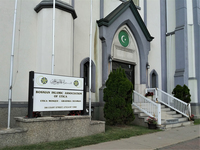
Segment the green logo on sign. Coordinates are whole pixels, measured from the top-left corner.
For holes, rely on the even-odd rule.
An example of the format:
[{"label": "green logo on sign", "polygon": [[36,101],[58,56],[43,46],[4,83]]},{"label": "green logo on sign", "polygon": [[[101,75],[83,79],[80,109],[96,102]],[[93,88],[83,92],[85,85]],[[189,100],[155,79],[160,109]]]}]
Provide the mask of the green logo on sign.
[{"label": "green logo on sign", "polygon": [[41,82],[42,84],[46,84],[48,81],[46,77],[42,77]]},{"label": "green logo on sign", "polygon": [[75,87],[76,86],[80,85],[79,84],[79,83],[76,79],[74,82]]},{"label": "green logo on sign", "polygon": [[129,44],[129,37],[127,32],[123,30],[121,31],[120,32],[118,36],[120,44],[124,47],[127,47]]}]

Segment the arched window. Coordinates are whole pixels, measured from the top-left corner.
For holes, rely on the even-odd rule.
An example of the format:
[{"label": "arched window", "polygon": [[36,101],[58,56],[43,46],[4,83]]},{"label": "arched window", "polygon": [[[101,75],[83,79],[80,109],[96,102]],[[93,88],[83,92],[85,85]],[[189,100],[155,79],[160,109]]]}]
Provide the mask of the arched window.
[{"label": "arched window", "polygon": [[153,88],[158,88],[158,75],[156,71],[154,70],[152,70],[150,74],[150,87]]},{"label": "arched window", "polygon": [[[86,80],[86,87],[87,89],[85,90],[89,91],[89,58],[86,58],[82,60],[80,64],[80,77],[84,77]],[[92,60],[91,69],[91,76],[92,74],[91,79],[91,92],[95,92],[95,83],[96,79],[95,81],[96,73],[96,68],[94,63]]]},{"label": "arched window", "polygon": [[152,88],[156,88],[157,87],[156,84],[156,74],[154,72],[152,75]]},{"label": "arched window", "polygon": [[86,80],[86,87],[90,86],[89,85],[89,62],[87,61],[84,65],[84,76]]}]

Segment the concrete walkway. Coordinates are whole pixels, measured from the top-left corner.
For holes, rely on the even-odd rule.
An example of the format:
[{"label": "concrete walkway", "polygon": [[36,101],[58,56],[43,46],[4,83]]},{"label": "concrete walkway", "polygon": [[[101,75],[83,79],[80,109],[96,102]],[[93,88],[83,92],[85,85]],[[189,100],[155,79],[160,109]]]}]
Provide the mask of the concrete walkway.
[{"label": "concrete walkway", "polygon": [[[157,149],[176,144],[182,142],[189,141],[194,139],[197,138],[196,142],[198,142],[199,146],[199,150],[200,148],[199,138],[200,136],[200,125],[195,125],[191,126],[183,127],[178,128],[170,129],[163,131],[155,133],[144,135],[131,137],[131,138],[124,139],[108,142],[92,145],[88,146],[84,146],[79,148],[75,148],[71,150],[95,150],[99,149],[104,150],[108,150],[112,149],[119,150],[141,150],[139,149],[148,150],[152,150]],[[185,149],[194,149],[191,147],[185,147]]]}]

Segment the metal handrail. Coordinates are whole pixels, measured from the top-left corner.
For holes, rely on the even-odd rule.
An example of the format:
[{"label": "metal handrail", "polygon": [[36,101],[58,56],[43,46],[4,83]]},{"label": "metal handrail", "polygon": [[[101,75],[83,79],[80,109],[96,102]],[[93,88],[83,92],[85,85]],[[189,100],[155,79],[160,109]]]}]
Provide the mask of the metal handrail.
[{"label": "metal handrail", "polygon": [[135,91],[133,91],[133,101],[132,105],[133,105],[146,114],[151,117],[155,117],[157,120],[157,124],[160,125],[161,125],[161,105],[157,103],[156,103],[142,95]]}]

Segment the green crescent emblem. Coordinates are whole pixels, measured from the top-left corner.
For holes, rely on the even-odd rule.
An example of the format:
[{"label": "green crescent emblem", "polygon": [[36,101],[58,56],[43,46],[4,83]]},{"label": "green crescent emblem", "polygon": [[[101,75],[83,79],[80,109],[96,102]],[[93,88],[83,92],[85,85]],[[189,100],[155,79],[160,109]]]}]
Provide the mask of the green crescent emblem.
[{"label": "green crescent emblem", "polygon": [[123,30],[119,32],[118,38],[120,43],[123,47],[127,47],[129,44],[129,37],[127,32]]}]

